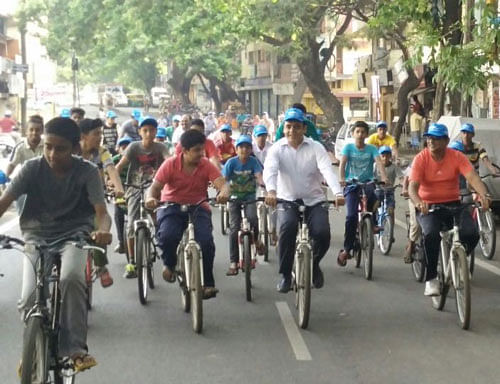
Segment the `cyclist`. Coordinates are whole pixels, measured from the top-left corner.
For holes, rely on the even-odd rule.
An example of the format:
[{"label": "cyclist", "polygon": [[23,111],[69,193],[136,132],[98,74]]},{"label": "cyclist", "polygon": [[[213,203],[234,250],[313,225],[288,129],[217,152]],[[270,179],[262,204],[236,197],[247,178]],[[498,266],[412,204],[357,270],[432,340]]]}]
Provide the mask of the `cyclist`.
[{"label": "cyclist", "polygon": [[[204,156],[209,159],[211,163],[215,165],[218,169],[222,169],[219,158],[219,152],[213,141],[207,138],[206,138],[204,146],[205,146]],[[200,131],[198,132],[204,133],[205,127],[204,129],[204,124],[203,120],[199,119],[193,119],[191,123],[190,129],[194,129]],[[178,155],[182,153],[182,146],[180,142],[175,146],[175,154]]]},{"label": "cyclist", "polygon": [[254,138],[252,147],[253,153],[262,164],[264,164],[267,154],[269,150],[272,145],[271,143],[267,141],[268,137],[268,132],[267,128],[263,125],[256,125],[253,130],[253,138]]},{"label": "cyclist", "polygon": [[[57,117],[51,120],[45,125],[44,146],[44,154],[26,162],[0,198],[0,216],[4,214],[12,202],[21,195],[26,194],[26,202],[21,214],[19,222],[24,239],[28,242],[41,243],[55,241],[59,239],[93,232],[91,236],[99,246],[105,246],[111,242],[111,220],[106,210],[101,179],[95,166],[71,154],[79,146],[80,132],[78,125],[70,119]],[[87,342],[87,313],[85,272],[86,252],[74,246],[69,242],[50,251],[61,252],[61,304],[59,340],[59,351],[62,357],[70,356],[77,372],[90,368],[97,364],[95,358],[88,354]],[[30,247],[26,247],[26,255],[23,266],[23,278],[21,298],[19,302],[19,308],[21,312],[28,310],[33,303],[33,296],[36,280],[33,268],[37,255],[30,251]],[[94,230],[94,219],[98,228]]]},{"label": "cyclist", "polygon": [[142,117],[141,111],[137,109],[134,109],[131,114],[131,118],[123,123],[120,129],[119,138],[126,136],[130,137],[134,140],[140,140],[141,138],[138,133],[139,121]]},{"label": "cyclist", "polygon": [[77,124],[84,119],[85,115],[85,110],[79,107],[74,107],[70,109],[70,118],[76,122]]},{"label": "cyclist", "polygon": [[167,127],[166,129],[166,133],[168,138],[171,143],[172,141],[174,131],[178,128],[179,125],[181,120],[181,116],[179,115],[174,115],[172,118],[172,125]]},{"label": "cyclist", "polygon": [[180,121],[180,125],[173,131],[172,140],[172,144],[175,146],[179,141],[182,134],[190,128],[191,124],[191,116],[187,114],[183,115]]},{"label": "cyclist", "polygon": [[481,160],[488,169],[493,175],[500,176],[500,171],[491,162],[486,151],[479,142],[475,142],[472,140],[475,134],[475,130],[473,125],[469,123],[466,123],[462,125],[460,132],[461,132],[461,140],[464,147],[464,153],[472,164],[476,172],[480,171],[479,170],[479,160]]},{"label": "cyclist", "polygon": [[[346,181],[350,181],[354,179],[364,183],[373,180],[374,176],[373,172],[375,163],[382,181],[389,185],[385,170],[376,147],[370,144],[364,144],[369,131],[369,127],[367,123],[363,121],[356,121],[353,126],[352,130],[352,135],[355,141],[344,146],[342,150],[342,157],[339,168],[340,178],[340,184],[345,186],[343,193],[346,201],[346,215],[344,241],[344,248],[339,253],[337,260],[338,266],[346,266],[348,259],[352,257],[350,253],[354,248],[358,221],[359,187],[352,185],[346,186]],[[375,188],[375,184],[369,184],[364,188],[368,198],[368,209],[372,210],[377,200],[374,192]]]},{"label": "cyclist", "polygon": [[[306,129],[305,136],[310,138],[316,141],[321,142],[320,136],[318,135],[316,127],[314,123],[308,119],[304,117],[305,120],[304,123],[306,125]],[[283,137],[284,137],[284,119],[280,124],[276,132],[275,141],[277,141]],[[295,108],[301,110],[305,116],[307,112],[306,108],[303,104],[299,103],[294,103],[291,108]]]},{"label": "cyclist", "polygon": [[[182,153],[171,158],[164,162],[156,174],[153,184],[149,191],[146,206],[150,209],[157,207],[160,200],[182,204],[196,204],[206,198],[208,185],[210,181],[220,193],[217,198],[218,202],[225,203],[229,195],[229,191],[225,181],[220,172],[208,159],[204,158],[204,150],[205,136],[200,132],[193,129],[185,132],[181,137]],[[188,216],[186,212],[181,212],[180,207],[174,205],[161,210],[157,214],[158,229],[157,236],[162,252],[164,267],[162,275],[167,282],[175,282],[176,250],[178,245],[187,226]],[[215,287],[213,272],[213,262],[215,254],[215,246],[212,233],[211,213],[207,203],[195,211],[194,218],[195,238],[202,250],[204,282],[203,295],[204,299],[215,297],[218,291]]]},{"label": "cyclist", "polygon": [[[341,189],[326,151],[321,144],[305,136],[307,126],[303,111],[296,108],[291,108],[286,111],[284,122],[284,137],[276,142],[270,149],[267,155],[264,166],[264,182],[267,190],[266,203],[272,207],[276,207],[278,198],[285,201],[302,202],[306,205],[305,217],[313,243],[313,283],[316,288],[321,288],[325,282],[319,263],[329,248],[331,235],[328,217],[328,209],[321,204],[325,201],[325,195],[322,188],[323,177],[336,196],[339,204],[342,200]],[[277,287],[279,292],[286,293],[291,289],[291,278],[298,225],[298,212],[294,209],[289,208],[286,203],[280,203],[278,207],[278,229],[279,237],[278,242],[279,268],[282,278]]]},{"label": "cyclist", "polygon": [[215,140],[215,144],[220,153],[221,163],[225,164],[228,159],[236,155],[236,150],[231,136],[232,132],[231,126],[228,124],[223,124],[219,130],[219,137]]},{"label": "cyclist", "polygon": [[377,132],[372,134],[366,139],[366,143],[376,146],[378,149],[383,146],[388,146],[392,150],[394,159],[397,164],[399,161],[399,155],[396,141],[393,136],[387,133],[387,129],[388,127],[386,121],[379,121],[376,125]]},{"label": "cyclist", "polygon": [[[383,165],[385,169],[386,176],[388,180],[390,185],[395,185],[396,179],[402,178],[403,174],[399,168],[392,162],[392,152],[390,147],[385,145],[380,147],[378,151]],[[394,194],[394,190],[384,191],[380,188],[375,190],[376,196],[378,201],[382,202],[385,195],[386,203],[389,215],[394,219],[395,201]],[[380,177],[376,169],[375,170],[375,178],[379,179]]]},{"label": "cyclist", "polygon": [[[129,145],[126,150],[117,166],[118,173],[122,172],[124,168],[130,165],[127,177],[127,184],[139,185],[146,181],[151,180],[163,161],[168,157],[168,150],[166,146],[161,143],[154,142],[157,130],[157,122],[154,118],[148,117],[141,122],[139,129],[139,133],[142,138],[141,141],[134,142]],[[138,277],[135,270],[134,235],[134,221],[139,218],[140,210],[140,191],[135,188],[129,187],[126,192],[128,219],[128,242],[129,258],[130,262],[125,267],[125,278],[133,278]]]},{"label": "cyclist", "polygon": [[[239,201],[255,200],[257,184],[263,184],[262,175],[262,166],[259,161],[255,157],[251,156],[252,150],[252,140],[250,136],[246,135],[240,135],[236,142],[236,148],[237,156],[230,158],[223,167],[222,173],[225,178],[230,184],[231,196]],[[238,232],[241,226],[241,213],[239,203],[230,201],[229,205],[230,229],[230,265],[226,275],[231,276],[238,274],[239,251],[238,238]],[[263,254],[263,245],[258,239],[258,227],[257,208],[255,203],[245,205],[245,212],[253,232],[258,254]]]},{"label": "cyclist", "polygon": [[102,144],[112,155],[116,155],[117,153],[116,149],[117,145],[118,135],[118,126],[116,122],[117,115],[114,111],[110,110],[106,114],[106,119],[103,126],[103,139]]},{"label": "cyclist", "polygon": [[[410,177],[409,194],[418,211],[417,217],[423,233],[425,250],[428,262],[424,295],[429,296],[439,295],[440,286],[437,278],[437,267],[440,244],[440,237],[439,233],[443,226],[451,227],[453,219],[450,213],[444,210],[429,212],[429,205],[438,203],[448,205],[452,207],[460,204],[458,176],[462,174],[478,194],[483,209],[489,209],[489,196],[485,187],[466,156],[459,152],[448,148],[449,139],[447,127],[443,124],[433,123],[425,134],[427,144],[427,148],[421,151],[414,159]],[[465,209],[460,216],[460,237],[463,242],[468,254],[473,250],[479,239],[478,231],[469,212]]]}]

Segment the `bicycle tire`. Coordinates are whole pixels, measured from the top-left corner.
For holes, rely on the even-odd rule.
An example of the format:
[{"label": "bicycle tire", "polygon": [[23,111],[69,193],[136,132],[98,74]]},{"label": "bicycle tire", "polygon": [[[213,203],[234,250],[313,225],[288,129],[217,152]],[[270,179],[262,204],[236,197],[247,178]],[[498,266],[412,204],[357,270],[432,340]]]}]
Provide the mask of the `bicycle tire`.
[{"label": "bicycle tire", "polygon": [[187,270],[186,265],[187,261],[184,256],[184,245],[182,241],[177,248],[177,262],[179,266],[178,271],[178,279],[181,291],[182,309],[183,307],[184,312],[189,313],[191,309],[191,300],[190,293],[187,286],[186,271]]},{"label": "bicycle tire", "polygon": [[135,242],[136,250],[135,254],[136,260],[136,267],[138,286],[139,301],[144,306],[147,302],[148,287],[147,274],[147,265],[148,251],[149,245],[147,233],[146,234],[147,229],[145,227],[141,227],[137,229],[135,236]]},{"label": "bicycle tire", "polygon": [[28,319],[23,342],[21,376],[21,384],[44,383],[49,381],[49,343],[48,336],[44,328],[43,319],[40,317],[35,317],[33,316]]},{"label": "bicycle tire", "polygon": [[355,260],[355,266],[356,268],[360,268],[361,262],[361,258],[362,254],[360,241],[359,236],[359,231],[356,235],[356,237],[353,250],[353,256]]},{"label": "bicycle tire", "polygon": [[147,277],[148,285],[150,289],[154,289],[155,288],[154,277],[154,266],[155,256],[157,254],[153,250],[155,246],[152,238],[150,238],[148,242],[149,243],[148,248],[149,250],[147,260]]},{"label": "bicycle tire", "polygon": [[298,324],[302,329],[306,329],[308,326],[310,315],[311,293],[311,251],[309,247],[303,246],[298,250],[296,269],[296,274],[297,294]]},{"label": "bicycle tire", "polygon": [[392,247],[392,242],[394,231],[394,219],[390,215],[386,215],[383,219],[381,225],[383,229],[382,230],[378,237],[378,245],[383,255],[388,255]]},{"label": "bicycle tire", "polygon": [[365,216],[362,220],[361,243],[361,247],[363,262],[363,266],[365,279],[370,280],[372,279],[373,271],[373,252],[374,244],[373,227],[372,218],[369,216]]},{"label": "bicycle tire", "polygon": [[249,236],[248,234],[243,236],[243,258],[245,277],[245,283],[246,301],[252,301],[252,293],[251,272],[252,268],[251,261],[252,256],[251,255],[251,248]]},{"label": "bicycle tire", "polygon": [[443,260],[443,255],[440,249],[437,268],[437,276],[439,280],[440,284],[440,296],[431,296],[432,304],[434,308],[441,311],[445,307],[446,300],[450,285],[445,280],[443,265],[444,265]]},{"label": "bicycle tire", "polygon": [[425,250],[422,243],[415,245],[415,250],[413,254],[413,262],[411,263],[411,267],[414,277],[417,282],[423,282],[425,278],[426,272],[426,265]]},{"label": "bicycle tire", "polygon": [[124,221],[123,232],[123,238],[125,255],[127,263],[130,263],[130,258],[128,244],[128,235],[127,224],[127,220]]},{"label": "bicycle tire", "polygon": [[197,333],[201,333],[203,326],[203,313],[202,298],[203,294],[202,290],[201,281],[200,258],[201,256],[198,250],[194,246],[188,251],[191,252],[190,263],[190,280],[191,310],[193,326],[193,330]]},{"label": "bicycle tire", "polygon": [[227,205],[224,204],[220,205],[220,215],[221,233],[224,235],[228,234],[227,233],[226,220],[225,216],[226,216],[225,210],[226,212],[226,206]]},{"label": "bicycle tire", "polygon": [[264,207],[264,218],[262,218],[263,233],[261,236],[261,240],[264,245],[264,251],[263,260],[268,263],[269,257],[269,235],[270,237],[268,225],[268,220],[267,216],[268,216],[267,208]]},{"label": "bicycle tire", "polygon": [[93,258],[91,252],[93,251],[88,251],[85,269],[86,292],[86,299],[87,309],[90,310],[92,309],[93,295],[93,278],[92,274],[93,268]]},{"label": "bicycle tire", "polygon": [[471,317],[471,289],[469,275],[469,269],[466,254],[464,248],[455,248],[456,256],[456,263],[454,263],[456,280],[454,284],[456,303],[459,324],[463,330],[469,329]]},{"label": "bicycle tire", "polygon": [[[481,230],[479,243],[482,253],[483,257],[489,260],[493,259],[495,254],[496,246],[496,232],[495,223],[492,214],[490,210],[484,211],[478,209],[478,215],[477,220],[482,220],[482,230]],[[481,216],[481,219],[478,217]]]}]

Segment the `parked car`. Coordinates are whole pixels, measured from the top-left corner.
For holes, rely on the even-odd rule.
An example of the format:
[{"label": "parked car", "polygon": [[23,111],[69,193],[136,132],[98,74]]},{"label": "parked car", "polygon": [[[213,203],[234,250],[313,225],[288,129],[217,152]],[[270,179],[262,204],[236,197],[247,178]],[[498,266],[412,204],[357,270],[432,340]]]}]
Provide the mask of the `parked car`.
[{"label": "parked car", "polygon": [[[342,157],[342,150],[345,144],[350,143],[354,143],[354,139],[352,136],[352,128],[354,124],[354,120],[350,122],[346,123],[345,122],[339,130],[336,137],[335,144],[335,157],[340,161]],[[370,135],[376,132],[376,122],[366,122],[369,126],[369,135]]]}]

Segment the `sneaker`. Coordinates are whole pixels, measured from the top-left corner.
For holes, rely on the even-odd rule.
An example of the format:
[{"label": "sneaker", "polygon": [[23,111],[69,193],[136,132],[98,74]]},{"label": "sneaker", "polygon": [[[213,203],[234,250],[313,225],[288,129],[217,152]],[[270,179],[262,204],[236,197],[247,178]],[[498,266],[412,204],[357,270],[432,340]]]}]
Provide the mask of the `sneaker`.
[{"label": "sneaker", "polygon": [[426,281],[424,295],[427,296],[439,296],[440,294],[440,284],[438,279],[432,279],[434,280]]},{"label": "sneaker", "polygon": [[106,267],[102,267],[100,271],[99,276],[101,282],[101,286],[104,288],[106,288],[112,285],[113,285],[113,279],[110,274],[108,269]]},{"label": "sneaker", "polygon": [[124,254],[125,253],[125,249],[123,244],[122,243],[118,244],[114,249],[114,252],[121,254]]},{"label": "sneaker", "polygon": [[137,278],[137,274],[135,266],[135,264],[127,264],[125,267],[125,272],[124,277],[129,279],[133,278]]},{"label": "sneaker", "polygon": [[282,279],[277,286],[277,290],[281,293],[288,293],[291,289],[291,277],[283,277]]}]

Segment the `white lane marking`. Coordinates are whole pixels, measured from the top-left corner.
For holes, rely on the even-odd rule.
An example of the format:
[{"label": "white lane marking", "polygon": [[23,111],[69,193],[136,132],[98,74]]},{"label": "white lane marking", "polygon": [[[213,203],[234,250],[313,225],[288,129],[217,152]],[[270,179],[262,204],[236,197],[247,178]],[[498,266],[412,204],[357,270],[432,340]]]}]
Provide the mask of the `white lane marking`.
[{"label": "white lane marking", "polygon": [[308,361],[312,360],[310,353],[300,333],[287,303],[288,302],[275,302],[276,306],[290,343],[295,354],[297,360]]},{"label": "white lane marking", "polygon": [[[475,259],[475,264],[495,274],[500,276],[500,268],[499,268],[488,263],[482,260],[479,260],[477,256]],[[394,220],[396,224],[404,229],[406,229],[406,223],[403,222],[397,219]]]},{"label": "white lane marking", "polygon": [[3,234],[14,227],[18,222],[19,218],[17,217],[14,218],[1,225],[0,226],[0,234]]}]

